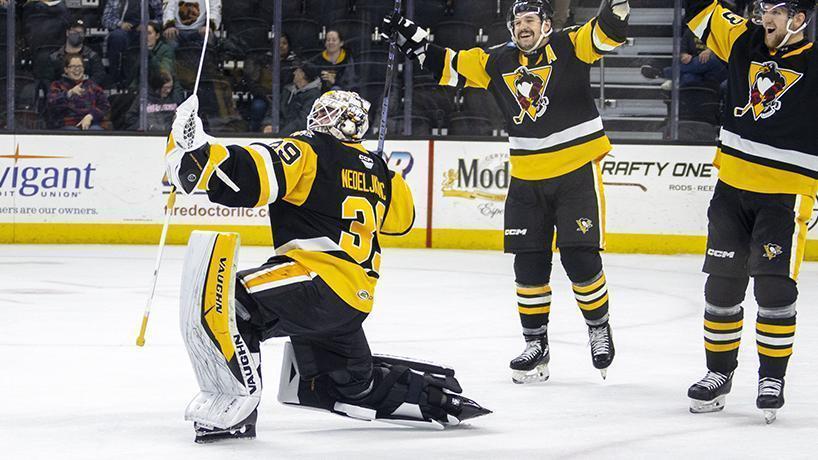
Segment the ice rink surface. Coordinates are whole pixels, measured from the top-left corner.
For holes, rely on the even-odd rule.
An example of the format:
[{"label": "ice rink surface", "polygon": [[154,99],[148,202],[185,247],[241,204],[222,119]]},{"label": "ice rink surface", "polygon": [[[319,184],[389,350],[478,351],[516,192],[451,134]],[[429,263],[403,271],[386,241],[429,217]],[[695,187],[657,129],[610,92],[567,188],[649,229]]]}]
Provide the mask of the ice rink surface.
[{"label": "ice rink surface", "polygon": [[[515,305],[511,257],[497,252],[387,249],[384,256],[375,309],[364,325],[373,351],[434,360],[454,366],[467,395],[496,413],[442,432],[415,430],[280,406],[276,397],[283,339],[270,340],[261,347],[266,392],[259,413],[258,438],[203,446],[194,444],[191,424],[183,420],[183,410],[198,388],[179,333],[177,300],[184,247],[169,247],[166,252],[144,349],[134,345],[153,270],[155,246],[4,246],[0,255],[0,312],[2,319],[0,345],[0,456],[4,459],[165,459],[383,458],[817,458],[818,437],[818,264],[805,263],[801,276],[797,339],[785,389],[787,402],[773,425],[765,426],[761,412],[755,408],[757,359],[754,340],[755,304],[748,295],[739,368],[724,412],[692,416],[687,410],[686,388],[705,373],[701,334],[704,275],[700,273],[701,256],[605,255],[617,356],[605,382],[591,365],[586,330],[562,269],[556,262],[552,284],[554,295],[549,332],[552,349],[551,379],[543,384],[523,386],[511,384],[508,363],[523,347]],[[266,248],[241,248],[239,268],[261,264],[272,251]]]}]

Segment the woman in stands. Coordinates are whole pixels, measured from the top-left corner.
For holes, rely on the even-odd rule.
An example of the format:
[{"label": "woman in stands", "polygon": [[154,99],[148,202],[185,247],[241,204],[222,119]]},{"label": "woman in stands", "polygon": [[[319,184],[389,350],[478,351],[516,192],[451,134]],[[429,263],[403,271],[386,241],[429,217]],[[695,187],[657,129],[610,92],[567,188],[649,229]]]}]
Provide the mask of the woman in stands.
[{"label": "woman in stands", "polygon": [[64,75],[61,79],[53,82],[50,87],[48,97],[48,105],[50,117],[55,127],[70,130],[102,130],[101,122],[110,109],[110,104],[100,85],[86,77],[82,57],[75,53],[68,53],[65,57]]},{"label": "woman in stands", "polygon": [[355,69],[355,64],[351,54],[344,46],[344,42],[343,37],[339,31],[335,29],[329,29],[326,33],[324,44],[325,50],[313,58],[313,64],[317,66],[320,70],[320,75],[322,82],[322,91],[337,90],[357,91],[358,87],[358,78]]}]

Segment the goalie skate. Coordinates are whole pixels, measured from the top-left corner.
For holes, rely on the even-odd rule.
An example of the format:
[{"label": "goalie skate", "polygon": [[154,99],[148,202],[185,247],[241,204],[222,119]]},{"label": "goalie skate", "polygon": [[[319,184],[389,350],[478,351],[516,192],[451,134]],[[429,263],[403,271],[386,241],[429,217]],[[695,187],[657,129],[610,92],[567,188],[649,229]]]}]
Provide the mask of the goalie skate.
[{"label": "goalie skate", "polygon": [[705,377],[691,386],[688,391],[688,395],[690,399],[690,413],[704,413],[715,412],[723,410],[726,402],[726,395],[730,392],[732,384],[732,373],[726,375],[718,372],[708,371]]},{"label": "goalie skate", "polygon": [[550,376],[548,366],[550,359],[550,351],[547,336],[542,336],[544,337],[527,340],[525,350],[517,357],[510,362],[510,367],[512,370],[512,381],[517,384],[523,384],[541,382],[547,381]]},{"label": "goalie skate", "polygon": [[194,441],[199,444],[210,443],[226,439],[254,439],[256,435],[257,410],[254,410],[247,418],[238,424],[228,428],[224,429],[212,427],[194,422],[194,427],[196,436]]}]

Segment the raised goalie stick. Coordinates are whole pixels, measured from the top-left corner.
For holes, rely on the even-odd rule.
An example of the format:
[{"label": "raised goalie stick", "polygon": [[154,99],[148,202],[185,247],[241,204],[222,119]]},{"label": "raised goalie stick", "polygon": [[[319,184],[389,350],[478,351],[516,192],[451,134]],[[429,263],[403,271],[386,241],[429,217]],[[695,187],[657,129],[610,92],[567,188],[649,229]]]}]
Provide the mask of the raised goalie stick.
[{"label": "raised goalie stick", "polygon": [[[377,153],[384,158],[384,143],[387,132],[389,100],[390,99],[392,82],[396,65],[397,57],[397,32],[393,32],[389,38],[389,47],[386,74],[386,79],[384,89],[379,125]],[[401,5],[401,0],[395,0],[393,11],[396,15],[400,13]]]},{"label": "raised goalie stick", "polygon": [[[140,347],[144,346],[145,342],[145,334],[152,304],[155,294],[159,271],[166,240],[170,219],[176,198],[176,188],[172,185],[165,208],[165,217],[160,238],[158,250],[154,268],[151,290],[146,303],[139,333],[135,344]],[[195,81],[193,91],[193,95],[197,94],[201,75],[203,67],[203,62],[209,37],[210,25],[210,8],[209,1],[205,1],[205,32]],[[193,112],[187,121],[185,127],[185,134],[191,133],[191,137],[194,131],[196,112]]]}]

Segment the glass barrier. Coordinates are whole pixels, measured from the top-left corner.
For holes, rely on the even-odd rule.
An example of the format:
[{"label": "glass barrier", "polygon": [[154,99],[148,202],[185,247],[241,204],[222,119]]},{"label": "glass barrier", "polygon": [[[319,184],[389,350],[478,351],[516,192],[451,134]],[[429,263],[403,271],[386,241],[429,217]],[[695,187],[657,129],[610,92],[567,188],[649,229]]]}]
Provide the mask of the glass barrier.
[{"label": "glass barrier", "polygon": [[[204,0],[176,1],[73,0],[51,1],[0,0],[0,114],[0,130],[95,130],[167,133],[177,105],[193,92],[205,30]],[[382,18],[393,8],[392,0],[208,0],[211,8],[208,43],[199,84],[200,111],[208,131],[217,134],[267,133],[284,135],[303,128],[312,100],[331,88],[357,91],[371,103],[370,137],[378,135],[387,68],[388,45],[379,35]],[[632,0],[628,41],[596,62],[590,70],[591,87],[608,134],[614,140],[641,141],[713,141],[719,126],[726,73],[724,63],[697,41],[682,23],[684,0]],[[479,89],[439,86],[430,73],[400,56],[392,81],[387,126],[389,135],[498,137],[507,135],[504,118],[492,94]],[[428,30],[431,42],[454,49],[487,48],[510,40],[504,17],[513,0],[403,0],[403,13]],[[597,14],[601,0],[553,0],[555,29],[585,24]],[[748,0],[722,0],[738,14],[745,15]],[[808,31],[814,40],[815,20]]]}]

